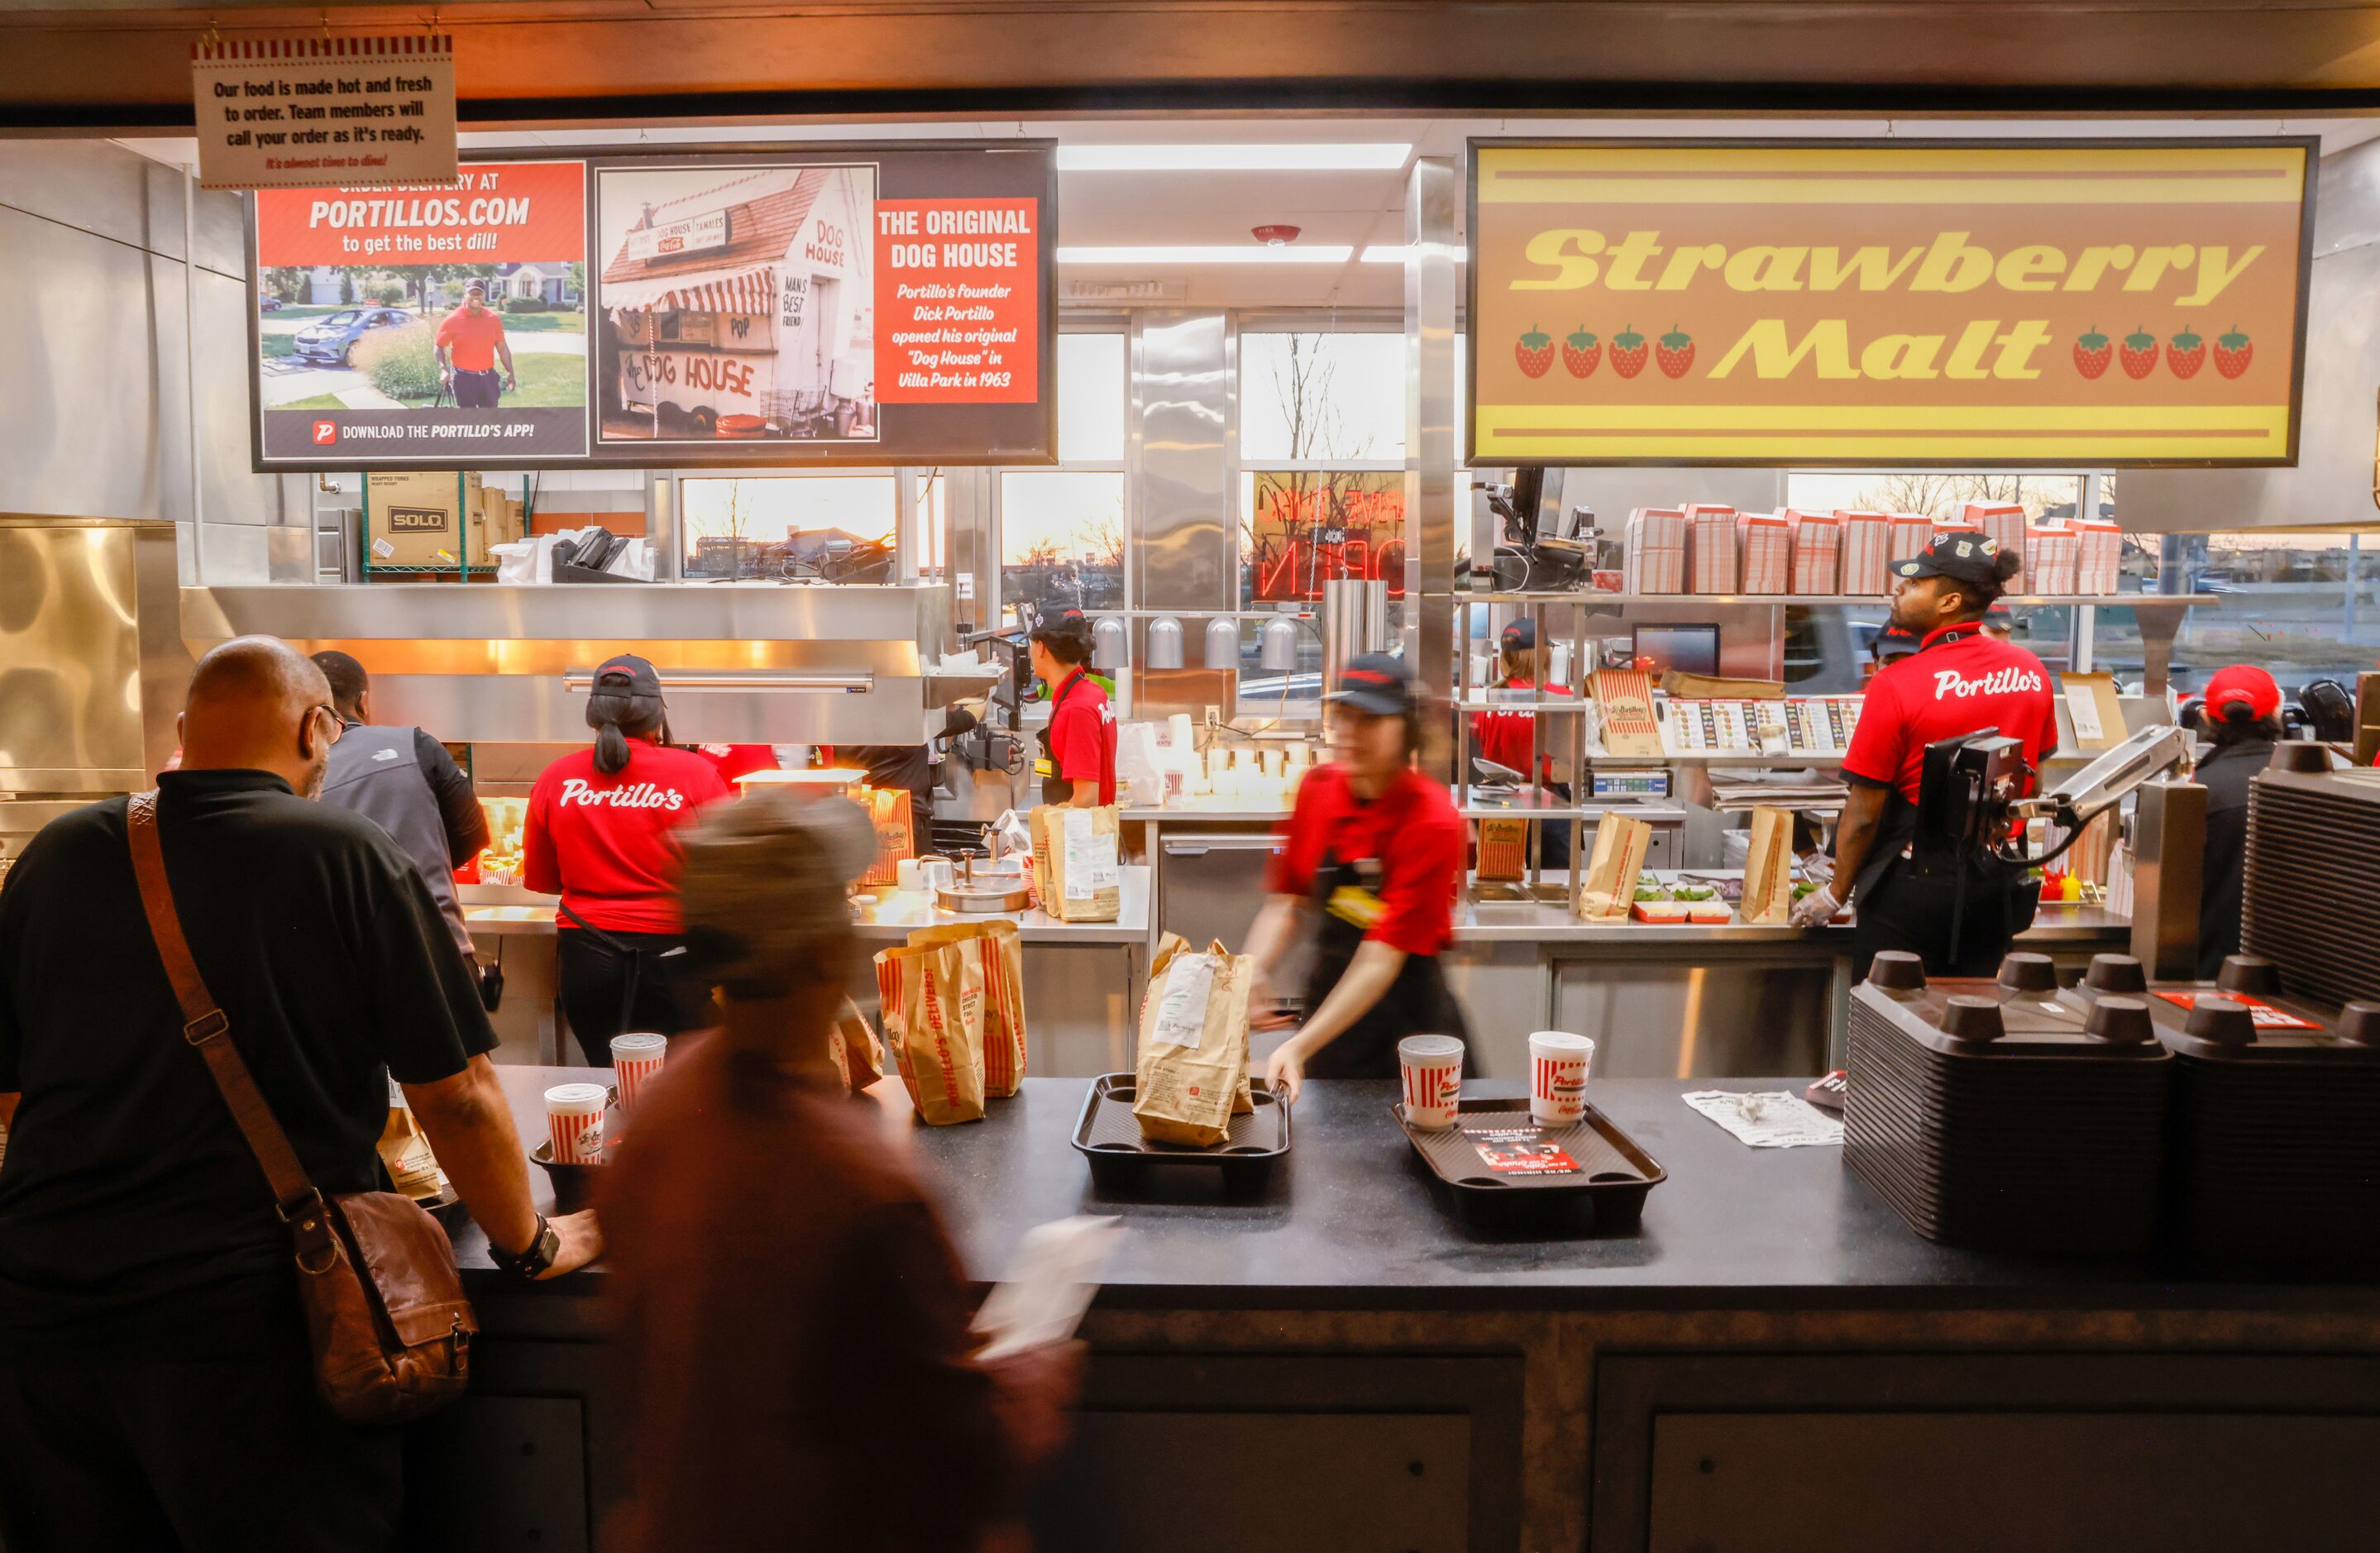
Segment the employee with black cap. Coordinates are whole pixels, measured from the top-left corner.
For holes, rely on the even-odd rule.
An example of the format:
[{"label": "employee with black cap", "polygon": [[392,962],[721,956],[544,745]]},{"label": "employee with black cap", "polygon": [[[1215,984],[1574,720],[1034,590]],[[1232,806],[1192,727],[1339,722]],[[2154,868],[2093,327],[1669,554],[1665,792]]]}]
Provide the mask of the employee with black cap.
[{"label": "employee with black cap", "polygon": [[589,1065],[609,1066],[611,1037],[629,1030],[670,1035],[710,1023],[693,999],[681,992],[686,950],[677,904],[678,836],[701,807],[728,798],[728,785],[712,762],[692,752],[670,747],[661,682],[650,662],[624,653],[600,666],[589,696],[585,720],[599,732],[593,747],[564,756],[546,768],[533,786],[523,831],[523,875],[528,889],[561,895],[557,924],[558,982],[565,1013]]},{"label": "employee with black cap", "polygon": [[1436,958],[1449,939],[1467,837],[1447,790],[1413,769],[1421,719],[1411,676],[1400,659],[1371,653],[1348,661],[1328,700],[1332,761],[1314,768],[1302,782],[1267,873],[1268,899],[1246,944],[1258,974],[1257,996],[1308,917],[1315,923],[1314,962],[1305,990],[1305,1024],[1270,1056],[1267,1076],[1293,1098],[1305,1077],[1381,1078],[1396,1076],[1396,1043],[1406,1035],[1428,1033],[1467,1037],[1467,1025]]},{"label": "employee with black cap", "polygon": [[1108,698],[1087,672],[1094,649],[1087,621],[1076,611],[1036,625],[1028,636],[1032,671],[1050,688],[1050,722],[1040,734],[1043,803],[1086,808],[1114,803],[1117,734]]},{"label": "employee with black cap", "polygon": [[1857,904],[1852,971],[1862,977],[1876,952],[1886,949],[1915,951],[1934,974],[1989,975],[2033,914],[2019,873],[1980,850],[1959,866],[1940,866],[1911,856],[1925,749],[1934,742],[1993,730],[2022,741],[2024,758],[2034,771],[2056,750],[2057,732],[2049,673],[2035,656],[1985,631],[1985,614],[2017,571],[2018,558],[1985,537],[1953,533],[1895,568],[1892,625],[1919,635],[1919,650],[1881,667],[1868,684],[1859,722],[1841,768],[1851,793],[1838,830],[1835,881],[1796,904],[1792,921],[1805,927],[1824,923],[1845,904]]}]

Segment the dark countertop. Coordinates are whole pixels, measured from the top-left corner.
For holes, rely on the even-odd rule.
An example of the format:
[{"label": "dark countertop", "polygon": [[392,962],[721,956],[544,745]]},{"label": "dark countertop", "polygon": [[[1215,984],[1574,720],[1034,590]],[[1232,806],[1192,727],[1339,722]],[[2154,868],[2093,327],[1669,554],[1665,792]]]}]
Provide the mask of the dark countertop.
[{"label": "dark countertop", "polygon": [[[1389,1110],[1392,1084],[1311,1081],[1293,1112],[1294,1146],[1261,1197],[1230,1203],[1210,1188],[1176,1189],[1164,1200],[1101,1195],[1070,1141],[1088,1079],[1029,1079],[1016,1098],[993,1101],[986,1121],[943,1129],[917,1124],[896,1077],[851,1102],[879,1107],[895,1145],[915,1150],[972,1274],[994,1280],[1028,1227],[1075,1213],[1116,1215],[1132,1231],[1110,1268],[1100,1304],[1154,1308],[1605,1308],[1609,1309],[1985,1308],[2286,1309],[2380,1311],[2380,1287],[2192,1278],[2137,1263],[2082,1264],[1959,1251],[1919,1239],[1841,1163],[1840,1148],[1750,1149],[1681,1101],[1687,1089],[1799,1089],[1806,1080],[1597,1080],[1590,1098],[1668,1171],[1633,1232],[1601,1235],[1575,1228],[1544,1238],[1468,1230],[1439,1204]],[[609,1078],[608,1071],[500,1066],[528,1147],[544,1136],[541,1093],[550,1083]],[[467,1223],[455,1235],[466,1270],[489,1268],[483,1236]],[[1475,1094],[1519,1094],[1518,1086],[1474,1080]],[[542,1207],[552,1203],[542,1169],[530,1166]],[[567,1279],[539,1290],[586,1289],[591,1279]]]}]

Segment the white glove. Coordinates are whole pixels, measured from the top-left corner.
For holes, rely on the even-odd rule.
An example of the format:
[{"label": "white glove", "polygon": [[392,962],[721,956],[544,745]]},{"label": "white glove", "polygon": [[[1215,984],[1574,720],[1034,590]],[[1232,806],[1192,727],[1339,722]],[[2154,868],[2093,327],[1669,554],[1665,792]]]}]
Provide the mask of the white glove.
[{"label": "white glove", "polygon": [[1805,896],[1792,906],[1791,916],[1791,925],[1799,929],[1826,925],[1840,911],[1841,906],[1829,884]]}]

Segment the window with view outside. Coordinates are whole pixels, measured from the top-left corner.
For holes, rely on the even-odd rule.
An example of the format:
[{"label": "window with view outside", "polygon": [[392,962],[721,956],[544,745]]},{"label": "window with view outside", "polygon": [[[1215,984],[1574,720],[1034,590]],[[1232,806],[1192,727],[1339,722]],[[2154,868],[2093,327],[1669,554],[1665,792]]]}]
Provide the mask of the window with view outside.
[{"label": "window with view outside", "polygon": [[890,473],[854,476],[722,477],[688,478],[680,482],[681,528],[685,538],[684,576],[692,578],[818,578],[844,583],[890,583],[897,578],[896,528],[897,481]]},{"label": "window with view outside", "polygon": [[[1239,607],[1300,609],[1319,599],[1322,582],[1339,578],[1384,579],[1401,596],[1403,577],[1404,340],[1400,333],[1252,332],[1240,336]],[[1242,622],[1241,715],[1313,716],[1319,704],[1321,648],[1316,622],[1296,625],[1296,668],[1287,673],[1260,664],[1260,621]]]},{"label": "window with view outside", "polygon": [[1002,605],[1027,602],[1043,614],[1123,607],[1124,475],[1120,471],[1060,470],[1006,471],[1000,478]]},{"label": "window with view outside", "polygon": [[[2216,594],[2217,602],[2191,606],[2178,628],[2171,657],[2171,685],[2185,698],[2201,689],[2214,672],[2236,662],[2265,668],[2292,698],[2314,680],[2337,680],[2352,698],[2357,674],[2380,667],[2380,536],[2368,545],[2360,534],[2334,532],[2236,532],[2126,537],[2141,540],[2150,589],[2159,590],[2166,568],[2173,568],[2180,591]],[[2131,609],[2099,609],[2094,632],[2095,661],[2129,689],[2138,689],[2145,669],[2137,616]]]},{"label": "window with view outside", "polygon": [[[2032,523],[2075,517],[2084,483],[2081,475],[1997,471],[1971,472],[1909,470],[1867,472],[1793,472],[1787,479],[1788,506],[1811,511],[1852,510],[1921,514],[1940,520],[1955,519],[1969,502],[2022,504]],[[1844,693],[1861,688],[1870,670],[1872,643],[1888,621],[1888,607],[1881,598],[1873,604],[1788,608],[1784,673],[1788,684],[1807,694]],[[2074,611],[2070,605],[2014,605],[2014,640],[2038,656],[2055,672],[2070,666]],[[2112,515],[2103,499],[2102,516]]]}]

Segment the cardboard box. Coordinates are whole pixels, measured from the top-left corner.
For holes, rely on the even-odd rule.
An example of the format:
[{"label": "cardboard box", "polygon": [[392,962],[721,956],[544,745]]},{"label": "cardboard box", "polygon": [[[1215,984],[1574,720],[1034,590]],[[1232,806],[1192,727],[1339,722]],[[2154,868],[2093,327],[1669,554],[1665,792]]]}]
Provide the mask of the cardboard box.
[{"label": "cardboard box", "polygon": [[1626,523],[1623,565],[1623,591],[1632,594],[1673,594],[1684,591],[1686,519],[1682,510],[1641,508],[1633,510]]},{"label": "cardboard box", "polygon": [[485,518],[486,491],[477,472],[370,472],[365,483],[365,540],[368,568],[490,566]]},{"label": "cardboard box", "polygon": [[1739,543],[1738,577],[1741,591],[1747,594],[1783,594],[1790,591],[1792,520],[1786,513],[1758,514],[1739,514],[1737,528]]},{"label": "cardboard box", "polygon": [[[2023,562],[2029,524],[2024,509],[2017,504],[1968,503],[1961,512],[1961,521],[1980,528],[1985,536],[1995,540],[2002,550],[2015,553]],[[2021,568],[2012,586],[2022,590],[2027,579]]]},{"label": "cardboard box", "polygon": [[1738,591],[1736,512],[1730,506],[1692,504],[1684,508],[1687,591],[1701,594],[1731,594]]},{"label": "cardboard box", "polygon": [[1843,595],[1872,596],[1888,594],[1891,580],[1889,571],[1890,518],[1881,512],[1836,510],[1834,516],[1842,526],[1840,590]]},{"label": "cardboard box", "polygon": [[1840,515],[1806,513],[1788,508],[1784,515],[1791,523],[1791,582],[1788,592],[1803,596],[1837,594],[1840,587],[1843,525]]},{"label": "cardboard box", "polygon": [[2051,596],[2064,596],[2077,593],[2080,536],[2061,524],[2037,524],[2028,528],[2026,593]]}]

